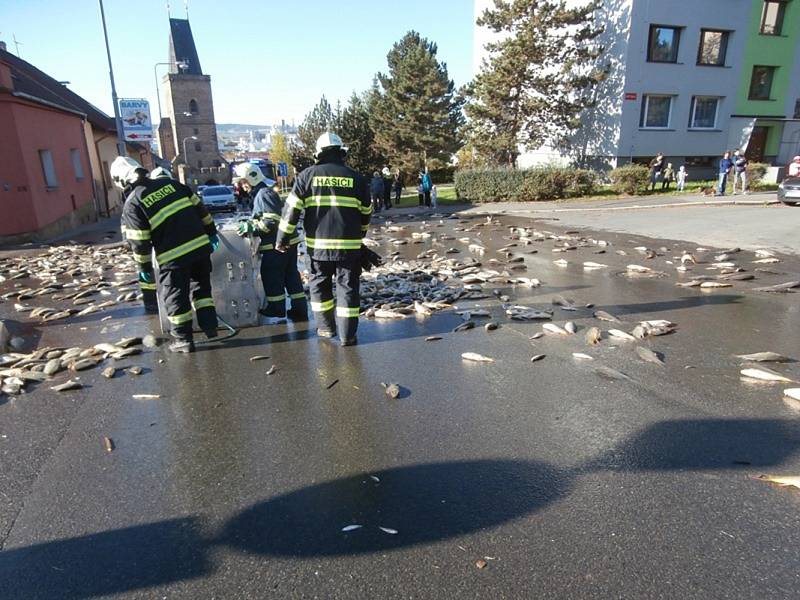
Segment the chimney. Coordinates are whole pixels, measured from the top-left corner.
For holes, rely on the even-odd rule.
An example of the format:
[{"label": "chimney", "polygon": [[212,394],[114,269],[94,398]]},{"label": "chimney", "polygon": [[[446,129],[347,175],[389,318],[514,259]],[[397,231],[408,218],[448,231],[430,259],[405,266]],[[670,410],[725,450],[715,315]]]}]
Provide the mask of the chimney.
[{"label": "chimney", "polygon": [[6,42],[2,41],[0,41],[0,50],[5,51],[7,51],[7,47]]}]

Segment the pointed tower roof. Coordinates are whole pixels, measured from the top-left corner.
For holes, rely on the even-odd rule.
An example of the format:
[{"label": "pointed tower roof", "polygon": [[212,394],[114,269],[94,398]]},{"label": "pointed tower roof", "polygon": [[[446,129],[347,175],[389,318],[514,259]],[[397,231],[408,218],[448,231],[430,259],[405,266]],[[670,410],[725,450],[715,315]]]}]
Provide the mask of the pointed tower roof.
[{"label": "pointed tower roof", "polygon": [[180,19],[170,18],[170,39],[169,58],[171,65],[170,70],[173,74],[179,72],[176,66],[177,63],[182,61],[188,63],[188,68],[180,71],[182,73],[197,75],[203,75],[191,29],[188,19]]}]

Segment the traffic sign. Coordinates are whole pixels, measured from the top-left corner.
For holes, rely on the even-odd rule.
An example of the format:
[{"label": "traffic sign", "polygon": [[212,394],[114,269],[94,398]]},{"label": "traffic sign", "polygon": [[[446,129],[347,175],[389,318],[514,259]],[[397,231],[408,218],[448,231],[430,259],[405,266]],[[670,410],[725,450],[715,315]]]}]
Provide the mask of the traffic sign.
[{"label": "traffic sign", "polygon": [[278,172],[279,176],[284,177],[288,177],[288,167],[287,163],[283,162],[279,162],[278,165]]},{"label": "traffic sign", "polygon": [[151,141],[153,137],[152,123],[151,121],[149,103],[147,99],[127,99],[119,98],[119,109],[123,127],[124,136],[126,141]]}]

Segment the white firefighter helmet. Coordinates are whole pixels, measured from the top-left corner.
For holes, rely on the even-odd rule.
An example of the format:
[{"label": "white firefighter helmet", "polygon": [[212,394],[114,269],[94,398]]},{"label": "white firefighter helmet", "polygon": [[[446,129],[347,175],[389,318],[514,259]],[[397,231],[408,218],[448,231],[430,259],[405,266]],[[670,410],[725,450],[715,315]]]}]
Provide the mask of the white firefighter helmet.
[{"label": "white firefighter helmet", "polygon": [[169,179],[173,178],[171,172],[167,169],[163,167],[157,167],[151,171],[149,175],[149,179],[159,179],[164,178]]},{"label": "white firefighter helmet", "polygon": [[319,156],[325,149],[334,148],[338,148],[347,153],[347,147],[344,146],[342,140],[337,134],[330,132],[325,132],[316,140],[316,151],[315,156]]},{"label": "white firefighter helmet", "polygon": [[258,165],[248,162],[239,164],[235,168],[235,174],[237,178],[245,180],[249,185],[254,186],[261,182],[266,182],[269,186],[271,181],[266,178]]},{"label": "white firefighter helmet", "polygon": [[146,170],[136,161],[129,157],[118,156],[112,163],[109,171],[112,180],[117,187],[122,188],[138,180],[141,174],[146,174]]}]

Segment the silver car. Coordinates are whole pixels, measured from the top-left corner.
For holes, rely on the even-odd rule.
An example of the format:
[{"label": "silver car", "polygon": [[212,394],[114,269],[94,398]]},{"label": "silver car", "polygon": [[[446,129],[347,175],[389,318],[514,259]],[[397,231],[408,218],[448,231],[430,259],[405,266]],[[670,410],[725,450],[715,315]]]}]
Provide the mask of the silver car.
[{"label": "silver car", "polygon": [[236,211],[236,201],[233,192],[228,186],[222,185],[205,186],[199,193],[205,206],[210,212],[225,211]]},{"label": "silver car", "polygon": [[778,199],[783,203],[789,205],[796,205],[800,204],[800,177],[788,177],[781,182],[778,187]]}]

